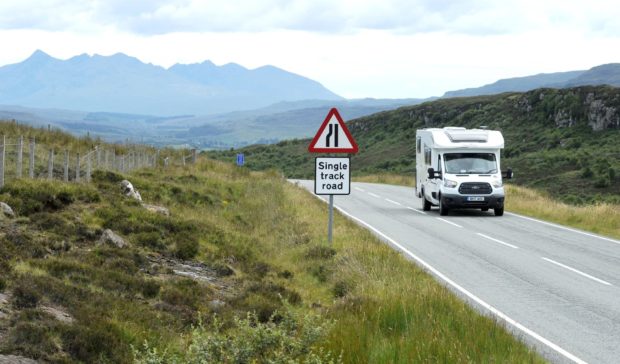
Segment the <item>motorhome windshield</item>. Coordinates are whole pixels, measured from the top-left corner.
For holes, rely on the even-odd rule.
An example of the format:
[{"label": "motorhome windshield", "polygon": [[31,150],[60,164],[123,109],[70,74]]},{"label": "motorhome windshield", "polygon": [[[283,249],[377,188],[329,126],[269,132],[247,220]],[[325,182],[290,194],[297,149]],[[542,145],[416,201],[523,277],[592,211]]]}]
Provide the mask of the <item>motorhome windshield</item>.
[{"label": "motorhome windshield", "polygon": [[484,174],[497,173],[497,166],[495,154],[491,153],[449,153],[444,154],[445,168],[445,172],[451,174]]}]

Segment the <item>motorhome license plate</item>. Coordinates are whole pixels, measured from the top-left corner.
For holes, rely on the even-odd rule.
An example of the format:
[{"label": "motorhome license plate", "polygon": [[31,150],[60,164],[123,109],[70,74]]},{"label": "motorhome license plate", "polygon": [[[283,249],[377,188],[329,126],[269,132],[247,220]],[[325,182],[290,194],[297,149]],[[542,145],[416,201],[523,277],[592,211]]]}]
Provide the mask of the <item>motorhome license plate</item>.
[{"label": "motorhome license plate", "polygon": [[477,202],[484,201],[484,197],[478,196],[468,196],[467,199],[467,201],[473,202]]}]

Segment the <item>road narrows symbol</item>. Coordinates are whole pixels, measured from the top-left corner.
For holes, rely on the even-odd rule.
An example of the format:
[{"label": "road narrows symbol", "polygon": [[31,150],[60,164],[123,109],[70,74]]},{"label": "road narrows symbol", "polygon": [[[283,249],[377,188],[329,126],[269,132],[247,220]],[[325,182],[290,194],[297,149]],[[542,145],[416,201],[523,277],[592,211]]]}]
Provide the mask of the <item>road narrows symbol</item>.
[{"label": "road narrows symbol", "polygon": [[329,124],[328,127],[328,133],[326,134],[325,141],[326,147],[330,147],[330,142],[332,138],[333,135],[334,139],[334,143],[333,147],[338,147],[338,142],[339,128],[338,124]]}]

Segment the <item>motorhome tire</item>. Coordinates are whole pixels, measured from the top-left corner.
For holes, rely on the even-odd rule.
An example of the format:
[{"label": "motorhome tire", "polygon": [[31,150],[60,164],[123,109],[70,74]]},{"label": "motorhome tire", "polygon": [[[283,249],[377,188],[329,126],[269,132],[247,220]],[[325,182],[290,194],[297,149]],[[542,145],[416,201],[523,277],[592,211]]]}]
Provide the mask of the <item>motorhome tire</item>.
[{"label": "motorhome tire", "polygon": [[500,208],[495,208],[494,210],[495,216],[502,216],[504,213],[504,208],[502,207]]},{"label": "motorhome tire", "polygon": [[449,210],[447,206],[444,203],[440,195],[439,202],[439,211],[441,216],[447,216],[449,212]]},{"label": "motorhome tire", "polygon": [[423,205],[423,211],[430,211],[431,209],[431,203],[427,200],[425,196],[424,191],[422,191]]}]

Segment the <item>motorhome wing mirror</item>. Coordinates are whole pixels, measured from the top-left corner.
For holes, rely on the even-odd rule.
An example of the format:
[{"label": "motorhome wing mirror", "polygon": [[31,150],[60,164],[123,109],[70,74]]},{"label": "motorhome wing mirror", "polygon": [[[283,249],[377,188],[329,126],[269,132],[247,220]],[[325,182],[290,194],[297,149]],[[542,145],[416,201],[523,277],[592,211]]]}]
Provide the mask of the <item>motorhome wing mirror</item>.
[{"label": "motorhome wing mirror", "polygon": [[440,171],[435,171],[432,167],[427,170],[428,172],[428,178],[431,179],[441,179],[442,177],[442,172]]},{"label": "motorhome wing mirror", "polygon": [[504,177],[508,179],[512,179],[513,177],[513,172],[511,168],[508,168],[505,173],[504,176]]}]

